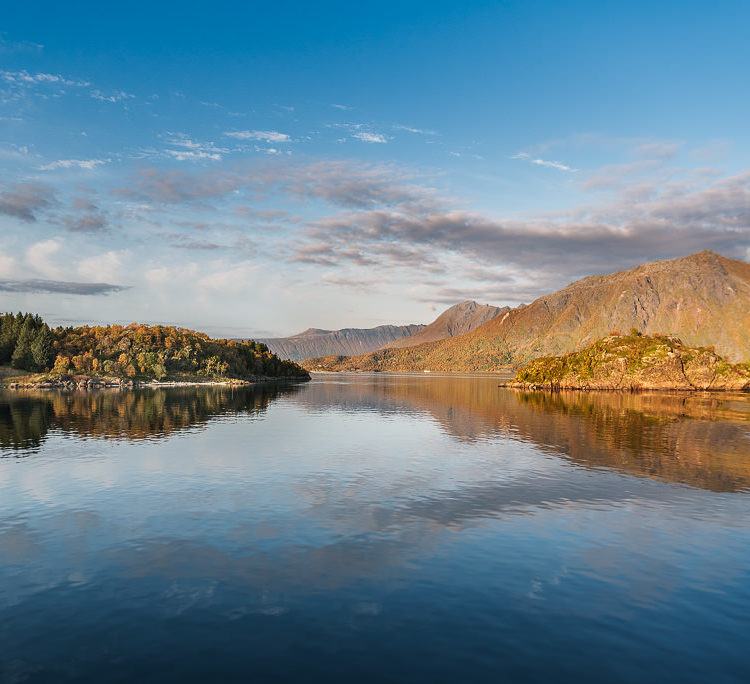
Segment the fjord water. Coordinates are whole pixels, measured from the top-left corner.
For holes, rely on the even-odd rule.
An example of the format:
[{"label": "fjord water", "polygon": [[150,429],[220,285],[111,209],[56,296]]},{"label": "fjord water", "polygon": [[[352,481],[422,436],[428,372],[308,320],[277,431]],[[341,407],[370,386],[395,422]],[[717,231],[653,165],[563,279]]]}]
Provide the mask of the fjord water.
[{"label": "fjord water", "polygon": [[746,395],[555,393],[526,394],[499,388],[497,379],[375,375],[318,376],[309,384],[237,390],[214,387],[80,393],[5,393],[0,396],[0,678],[4,681],[657,681],[745,682],[750,676],[747,630],[750,611],[750,399]]}]

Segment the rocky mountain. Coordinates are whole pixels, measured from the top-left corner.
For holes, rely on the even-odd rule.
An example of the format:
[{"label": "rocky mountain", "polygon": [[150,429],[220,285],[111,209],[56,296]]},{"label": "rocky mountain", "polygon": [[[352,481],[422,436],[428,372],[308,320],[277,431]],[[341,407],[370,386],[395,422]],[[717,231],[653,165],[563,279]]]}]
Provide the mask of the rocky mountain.
[{"label": "rocky mountain", "polygon": [[479,304],[474,301],[465,301],[451,307],[445,311],[434,321],[419,332],[411,336],[397,340],[385,346],[401,348],[453,337],[473,330],[502,313],[509,311],[509,307],[499,307]]},{"label": "rocky mountain", "polygon": [[653,389],[686,390],[731,390],[740,391],[750,389],[750,363],[729,364],[710,347],[688,347],[677,338],[663,335],[645,336],[637,332],[626,335],[611,335],[582,350],[561,356],[537,358],[520,371],[511,385],[523,389],[544,389],[548,390],[571,389],[637,390]]},{"label": "rocky mountain", "polygon": [[283,358],[298,361],[311,357],[332,355],[339,356],[351,356],[364,354],[382,348],[404,347],[447,338],[473,330],[499,314],[510,309],[478,304],[473,301],[465,301],[446,310],[434,321],[428,325],[417,324],[401,326],[385,325],[367,329],[348,328],[339,330],[328,330],[311,328],[295,335],[283,338],[272,338],[257,340],[266,344],[273,353]]},{"label": "rocky mountain", "polygon": [[427,326],[414,324],[404,326],[384,325],[369,329],[347,328],[339,330],[328,330],[311,328],[289,337],[257,340],[266,344],[272,352],[281,358],[297,361],[313,356],[334,355],[356,355],[370,352],[421,332]]},{"label": "rocky mountain", "polygon": [[584,278],[552,294],[541,297],[528,305],[505,312],[472,331],[459,336],[400,349],[387,349],[349,359],[308,359],[302,364],[310,370],[395,370],[496,371],[509,366],[520,366],[538,357],[564,354],[581,349],[614,331],[626,332],[634,328],[645,334],[667,334],[677,336],[687,345],[702,346],[713,345],[717,352],[733,363],[750,360],[750,264],[705,251],[683,258],[648,263],[626,271]]}]

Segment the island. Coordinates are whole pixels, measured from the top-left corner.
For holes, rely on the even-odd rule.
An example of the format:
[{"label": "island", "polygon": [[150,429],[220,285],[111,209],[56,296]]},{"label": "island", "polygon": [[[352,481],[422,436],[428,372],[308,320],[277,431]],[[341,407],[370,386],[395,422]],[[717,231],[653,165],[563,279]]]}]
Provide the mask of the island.
[{"label": "island", "polygon": [[750,363],[730,364],[710,346],[698,347],[684,345],[679,338],[669,335],[644,335],[633,329],[628,335],[613,333],[578,351],[559,356],[547,356],[535,359],[521,369],[507,386],[529,390],[553,390],[566,389],[589,390],[721,390],[750,391]]},{"label": "island", "polygon": [[128,387],[145,384],[249,384],[278,381],[305,381],[310,379],[309,373],[294,362],[281,359],[270,351],[265,344],[251,340],[212,339],[206,334],[179,327],[141,324],[50,328],[38,314],[20,313],[0,314],[0,374],[3,384],[12,389],[29,388],[94,388],[111,386]]}]

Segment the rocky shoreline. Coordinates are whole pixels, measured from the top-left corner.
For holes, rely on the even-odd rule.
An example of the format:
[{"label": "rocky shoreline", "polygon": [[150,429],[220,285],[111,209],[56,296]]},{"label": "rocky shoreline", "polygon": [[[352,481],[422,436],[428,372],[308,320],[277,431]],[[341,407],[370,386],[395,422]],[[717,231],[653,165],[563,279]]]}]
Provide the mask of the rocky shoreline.
[{"label": "rocky shoreline", "polygon": [[311,380],[309,376],[274,377],[256,376],[244,379],[200,380],[178,380],[174,379],[160,380],[137,380],[108,376],[96,376],[77,375],[28,380],[19,379],[8,382],[5,387],[11,390],[62,390],[66,391],[79,390],[122,389],[170,387],[225,386],[250,386],[258,384],[264,384],[284,382],[303,382]]}]

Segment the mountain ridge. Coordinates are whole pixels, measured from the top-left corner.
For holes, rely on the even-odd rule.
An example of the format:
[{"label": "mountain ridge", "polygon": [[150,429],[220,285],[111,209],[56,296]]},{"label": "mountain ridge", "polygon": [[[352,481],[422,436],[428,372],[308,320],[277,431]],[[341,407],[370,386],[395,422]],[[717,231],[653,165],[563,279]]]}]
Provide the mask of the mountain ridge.
[{"label": "mountain ridge", "polygon": [[378,349],[403,347],[446,338],[472,330],[489,320],[509,307],[501,308],[468,300],[452,306],[443,312],[430,324],[414,324],[402,326],[390,325],[383,325],[372,328],[345,328],[334,330],[311,328],[291,336],[280,338],[263,338],[257,340],[268,346],[271,351],[281,357],[296,361],[313,356],[352,356],[368,353]]},{"label": "mountain ridge", "polygon": [[646,263],[628,270],[585,277],[555,292],[540,297],[530,304],[505,312],[472,331],[452,338],[401,349],[388,349],[347,359],[306,359],[302,364],[310,370],[394,370],[495,371],[509,367],[517,367],[538,357],[565,354],[585,347],[615,330],[627,331],[633,328],[644,334],[673,334],[692,346],[712,346],[730,362],[741,362],[750,358],[750,264],[706,251],[680,258]]}]

